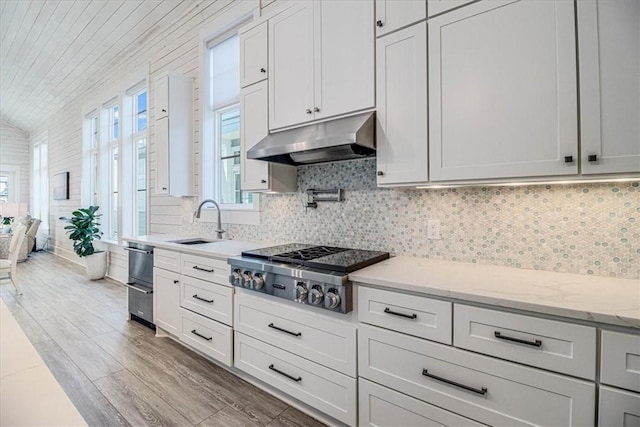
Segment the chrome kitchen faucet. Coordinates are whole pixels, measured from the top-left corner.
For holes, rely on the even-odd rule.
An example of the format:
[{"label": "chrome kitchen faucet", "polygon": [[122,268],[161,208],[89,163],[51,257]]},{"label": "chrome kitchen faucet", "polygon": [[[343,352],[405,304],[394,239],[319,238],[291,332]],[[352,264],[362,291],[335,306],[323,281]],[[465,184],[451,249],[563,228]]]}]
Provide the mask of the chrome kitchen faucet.
[{"label": "chrome kitchen faucet", "polygon": [[217,202],[211,199],[204,199],[199,205],[195,214],[195,218],[200,218],[201,214],[201,210],[203,206],[207,203],[212,203],[216,208],[218,212],[216,233],[218,239],[223,239],[222,235],[227,231],[222,229],[221,218],[221,210]]}]

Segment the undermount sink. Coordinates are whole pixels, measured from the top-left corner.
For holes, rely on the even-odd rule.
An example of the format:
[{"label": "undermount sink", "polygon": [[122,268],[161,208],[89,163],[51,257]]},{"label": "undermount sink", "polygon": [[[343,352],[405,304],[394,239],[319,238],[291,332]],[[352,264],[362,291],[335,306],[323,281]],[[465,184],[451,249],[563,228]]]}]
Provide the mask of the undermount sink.
[{"label": "undermount sink", "polygon": [[186,245],[197,245],[202,244],[213,243],[218,241],[220,240],[214,239],[206,240],[199,238],[192,238],[188,239],[185,239],[170,241],[170,243],[174,243]]}]

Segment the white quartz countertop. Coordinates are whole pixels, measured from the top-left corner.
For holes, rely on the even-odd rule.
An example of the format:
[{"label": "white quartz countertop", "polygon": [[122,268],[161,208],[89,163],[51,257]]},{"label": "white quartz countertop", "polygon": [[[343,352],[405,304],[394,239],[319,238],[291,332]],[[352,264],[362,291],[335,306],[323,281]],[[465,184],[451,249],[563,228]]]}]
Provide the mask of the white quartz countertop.
[{"label": "white quartz countertop", "polygon": [[211,243],[192,245],[181,244],[172,242],[176,240],[197,239],[198,237],[179,235],[171,235],[159,234],[129,238],[123,238],[124,241],[146,244],[157,248],[173,250],[185,253],[222,258],[226,258],[241,255],[242,251],[266,247],[275,245],[272,243],[268,243],[255,241],[233,240],[218,240],[210,238],[203,238],[203,240],[212,241]]},{"label": "white quartz countertop", "polygon": [[349,279],[356,282],[429,295],[456,299],[583,320],[630,327],[640,328],[640,280],[634,280],[551,272],[466,263],[397,256],[350,274]]}]

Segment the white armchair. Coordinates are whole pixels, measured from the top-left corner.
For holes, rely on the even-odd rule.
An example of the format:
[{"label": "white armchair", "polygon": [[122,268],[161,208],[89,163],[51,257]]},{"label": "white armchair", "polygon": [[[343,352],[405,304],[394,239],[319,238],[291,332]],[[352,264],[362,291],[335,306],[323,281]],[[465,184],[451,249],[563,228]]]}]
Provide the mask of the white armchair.
[{"label": "white armchair", "polygon": [[22,291],[16,279],[16,273],[18,256],[24,240],[26,236],[26,227],[22,224],[18,224],[14,229],[10,244],[8,259],[0,259],[0,279],[10,279],[18,294],[22,294]]}]

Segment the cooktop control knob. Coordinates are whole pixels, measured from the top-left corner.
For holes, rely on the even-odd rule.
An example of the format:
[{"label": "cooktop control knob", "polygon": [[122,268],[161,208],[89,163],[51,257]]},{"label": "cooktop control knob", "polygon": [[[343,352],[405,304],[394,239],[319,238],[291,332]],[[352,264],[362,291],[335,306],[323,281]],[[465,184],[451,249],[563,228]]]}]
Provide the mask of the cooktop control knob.
[{"label": "cooktop control knob", "polygon": [[244,271],[243,276],[243,285],[245,288],[249,288],[251,287],[252,279],[252,275],[251,271]]},{"label": "cooktop control knob", "polygon": [[241,270],[237,269],[234,269],[230,277],[230,280],[233,285],[241,286],[242,284],[242,277]]},{"label": "cooktop control knob", "polygon": [[302,303],[306,303],[307,301],[308,294],[308,290],[305,283],[303,282],[297,282],[296,287],[296,302]]},{"label": "cooktop control knob", "polygon": [[340,296],[335,289],[332,289],[326,294],[325,299],[325,307],[330,309],[334,309],[340,306],[341,300]]},{"label": "cooktop control knob", "polygon": [[265,283],[265,281],[263,275],[259,273],[256,273],[253,277],[253,283],[252,288],[255,290],[260,290],[264,287]]},{"label": "cooktop control knob", "polygon": [[323,301],[324,297],[324,295],[321,289],[317,287],[314,287],[310,292],[310,303],[314,305],[321,305]]}]

